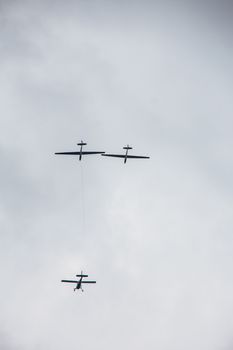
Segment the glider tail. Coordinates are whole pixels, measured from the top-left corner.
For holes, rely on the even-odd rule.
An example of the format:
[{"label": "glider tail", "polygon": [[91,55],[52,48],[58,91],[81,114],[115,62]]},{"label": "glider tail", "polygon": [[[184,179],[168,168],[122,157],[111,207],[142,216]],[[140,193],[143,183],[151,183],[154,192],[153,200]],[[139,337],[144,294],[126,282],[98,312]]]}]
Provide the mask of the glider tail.
[{"label": "glider tail", "polygon": [[81,139],[81,142],[76,145],[81,146],[87,145],[87,143],[84,143]]}]

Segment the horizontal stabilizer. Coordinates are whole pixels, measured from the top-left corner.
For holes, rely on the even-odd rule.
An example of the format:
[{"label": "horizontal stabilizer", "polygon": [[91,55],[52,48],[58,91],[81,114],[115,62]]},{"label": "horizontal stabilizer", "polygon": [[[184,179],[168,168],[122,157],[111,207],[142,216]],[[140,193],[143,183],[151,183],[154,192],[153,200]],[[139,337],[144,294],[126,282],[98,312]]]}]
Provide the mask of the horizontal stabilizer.
[{"label": "horizontal stabilizer", "polygon": [[134,148],[128,146],[127,147],[123,147],[123,149],[130,150]]},{"label": "horizontal stabilizer", "polygon": [[83,146],[88,144],[86,143],[82,142],[77,144],[79,146]]},{"label": "horizontal stabilizer", "polygon": [[83,275],[76,275],[76,277],[88,277],[88,275],[87,275],[81,274]]}]

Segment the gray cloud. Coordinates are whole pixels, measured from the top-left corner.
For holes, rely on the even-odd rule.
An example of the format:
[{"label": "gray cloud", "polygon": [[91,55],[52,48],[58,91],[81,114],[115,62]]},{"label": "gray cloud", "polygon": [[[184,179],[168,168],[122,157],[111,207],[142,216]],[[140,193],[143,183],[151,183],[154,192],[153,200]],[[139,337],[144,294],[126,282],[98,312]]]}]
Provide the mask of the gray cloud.
[{"label": "gray cloud", "polygon": [[[232,86],[231,3],[227,2],[167,2],[72,2],[1,2],[1,117],[0,121],[1,193],[0,211],[1,233],[0,237],[1,289],[0,305],[1,309],[0,323],[5,326],[1,344],[18,344],[18,349],[60,349],[77,346],[87,349],[127,348],[194,349],[224,349],[232,342],[232,226]],[[76,159],[55,158],[54,151],[73,149],[81,137],[88,141],[88,147],[117,152],[128,142],[135,147],[133,152],[152,155],[150,161],[123,164],[113,159],[91,158],[80,164]],[[75,295],[69,287],[59,285],[60,278],[71,277],[82,268],[99,282],[81,295]]]}]

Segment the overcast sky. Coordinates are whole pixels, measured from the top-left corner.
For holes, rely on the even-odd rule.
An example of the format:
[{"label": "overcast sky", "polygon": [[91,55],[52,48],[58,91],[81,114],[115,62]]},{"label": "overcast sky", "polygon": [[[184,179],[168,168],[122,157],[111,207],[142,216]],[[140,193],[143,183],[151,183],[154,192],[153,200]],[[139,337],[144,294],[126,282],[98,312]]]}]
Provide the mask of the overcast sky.
[{"label": "overcast sky", "polygon": [[[0,349],[5,350],[58,350],[70,348],[89,350],[149,349],[170,350],[233,350],[233,199],[233,158],[232,154],[233,106],[232,100],[233,86],[233,8],[232,1],[115,1],[111,0],[49,1],[0,0],[0,240]],[[119,153],[128,142],[133,148],[134,154],[151,156],[151,160],[129,161],[124,165],[122,160],[90,155],[81,162],[74,158],[54,156],[54,152],[75,150],[81,138],[88,143],[87,149]],[[96,285],[85,286],[85,293],[73,293],[72,286],[59,283],[62,278],[72,278],[82,270],[98,281]]]}]

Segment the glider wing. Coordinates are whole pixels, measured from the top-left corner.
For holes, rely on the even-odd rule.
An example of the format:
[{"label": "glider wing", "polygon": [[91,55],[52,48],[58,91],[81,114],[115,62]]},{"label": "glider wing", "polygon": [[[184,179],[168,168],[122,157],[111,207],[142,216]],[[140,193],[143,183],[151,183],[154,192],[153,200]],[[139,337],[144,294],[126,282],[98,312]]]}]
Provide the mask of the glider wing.
[{"label": "glider wing", "polygon": [[96,154],[102,154],[105,152],[86,152],[82,151],[84,152],[58,152],[54,154],[59,155],[81,155],[79,154],[83,155]]},{"label": "glider wing", "polygon": [[121,158],[125,158],[125,155],[111,154],[102,154],[102,156],[115,157]]},{"label": "glider wing", "polygon": [[148,159],[151,157],[145,156],[137,156],[131,155],[127,155],[127,158],[139,158],[144,159]]}]

